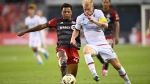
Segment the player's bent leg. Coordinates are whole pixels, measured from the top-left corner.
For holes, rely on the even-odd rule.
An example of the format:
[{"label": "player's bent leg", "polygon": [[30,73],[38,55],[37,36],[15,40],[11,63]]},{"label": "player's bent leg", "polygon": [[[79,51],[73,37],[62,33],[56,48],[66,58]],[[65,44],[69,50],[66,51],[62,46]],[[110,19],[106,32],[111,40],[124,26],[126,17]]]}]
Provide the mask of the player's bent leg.
[{"label": "player's bent leg", "polygon": [[43,61],[41,57],[38,52],[37,47],[32,47],[32,51],[33,51],[35,56],[38,61],[38,64],[41,65],[43,64]]},{"label": "player's bent leg", "polygon": [[110,59],[109,62],[118,72],[120,76],[124,79],[125,83],[126,84],[131,84],[130,79],[129,81],[128,75],[127,75],[125,70],[121,65],[118,59],[119,58],[112,58],[114,59]]},{"label": "player's bent leg", "polygon": [[78,69],[78,64],[68,64],[67,67],[67,73],[65,74],[71,74],[75,77],[76,77]]},{"label": "player's bent leg", "polygon": [[99,76],[97,74],[95,67],[94,61],[92,57],[93,54],[94,56],[94,49],[89,46],[85,46],[83,50],[84,55],[86,63],[87,64],[89,69],[91,72],[93,76],[93,78],[97,83],[100,79]]},{"label": "player's bent leg", "polygon": [[37,52],[37,47],[31,47],[33,51],[33,52]]},{"label": "player's bent leg", "polygon": [[85,54],[89,54],[94,55],[94,51],[93,48],[92,48],[89,46],[85,46],[83,50],[84,55]]},{"label": "player's bent leg", "polygon": [[46,49],[42,48],[43,47],[38,47],[37,50],[42,53],[43,53],[46,59],[48,59],[49,58],[49,54]]},{"label": "player's bent leg", "polygon": [[97,57],[99,61],[103,64],[104,64],[104,61],[100,55],[99,53],[97,56]]},{"label": "player's bent leg", "polygon": [[63,50],[57,52],[57,56],[59,60],[59,65],[61,70],[62,78],[66,73],[67,61],[68,59],[66,55],[66,52]]},{"label": "player's bent leg", "polygon": [[41,47],[47,50],[47,45],[44,41],[41,45]]},{"label": "player's bent leg", "polygon": [[121,65],[118,59],[119,58],[113,58],[108,61],[116,70],[119,70],[121,67]]},{"label": "player's bent leg", "polygon": [[107,69],[108,71],[108,67],[109,63],[108,62],[104,62],[104,61],[100,55],[99,53],[97,56],[98,60],[102,63],[102,76],[107,76],[108,72]]}]

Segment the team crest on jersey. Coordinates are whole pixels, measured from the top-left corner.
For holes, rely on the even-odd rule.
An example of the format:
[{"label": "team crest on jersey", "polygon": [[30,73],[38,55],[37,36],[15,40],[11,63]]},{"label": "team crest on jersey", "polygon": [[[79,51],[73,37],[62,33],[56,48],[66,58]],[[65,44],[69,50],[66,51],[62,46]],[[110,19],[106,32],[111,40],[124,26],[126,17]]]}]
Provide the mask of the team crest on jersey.
[{"label": "team crest on jersey", "polygon": [[74,21],[72,21],[72,24],[76,24],[76,22]]},{"label": "team crest on jersey", "polygon": [[109,18],[110,18],[110,14],[107,14],[106,17]]},{"label": "team crest on jersey", "polygon": [[75,25],[72,25],[71,28],[73,31],[75,29]]},{"label": "team crest on jersey", "polygon": [[63,24],[63,22],[60,22],[60,24]]}]

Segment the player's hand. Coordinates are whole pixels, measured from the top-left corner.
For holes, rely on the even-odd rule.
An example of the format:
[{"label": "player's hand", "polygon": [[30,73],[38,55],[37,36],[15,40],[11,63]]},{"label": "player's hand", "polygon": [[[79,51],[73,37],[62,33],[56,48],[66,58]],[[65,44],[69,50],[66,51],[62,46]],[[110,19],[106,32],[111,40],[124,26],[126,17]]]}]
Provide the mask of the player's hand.
[{"label": "player's hand", "polygon": [[88,18],[90,22],[94,22],[94,20],[91,16],[87,15],[87,19]]},{"label": "player's hand", "polygon": [[70,44],[74,45],[72,46],[78,46],[76,44],[76,40],[73,38],[71,38]]},{"label": "player's hand", "polygon": [[115,44],[118,44],[119,42],[119,38],[117,36],[115,39]]},{"label": "player's hand", "polygon": [[21,36],[23,36],[25,33],[25,31],[21,31],[16,35]]}]

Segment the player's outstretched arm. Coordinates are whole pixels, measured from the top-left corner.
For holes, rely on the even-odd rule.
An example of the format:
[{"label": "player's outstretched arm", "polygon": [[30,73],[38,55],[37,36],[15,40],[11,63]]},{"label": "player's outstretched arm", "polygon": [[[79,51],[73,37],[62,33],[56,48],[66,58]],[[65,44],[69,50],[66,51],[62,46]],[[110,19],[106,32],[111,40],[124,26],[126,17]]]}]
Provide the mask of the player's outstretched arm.
[{"label": "player's outstretched arm", "polygon": [[47,24],[40,24],[42,25],[38,25],[32,28],[25,30],[19,32],[18,35],[19,36],[21,36],[27,33],[37,31],[41,30],[47,27]]},{"label": "player's outstretched arm", "polygon": [[78,35],[79,34],[79,30],[75,29],[74,30],[72,34],[71,41],[70,39],[70,44],[75,45],[73,46],[78,46],[76,44],[76,40],[75,39]]},{"label": "player's outstretched arm", "polygon": [[118,44],[119,42],[119,37],[120,29],[120,25],[119,21],[116,21],[115,23],[116,29],[115,42],[115,44]]}]

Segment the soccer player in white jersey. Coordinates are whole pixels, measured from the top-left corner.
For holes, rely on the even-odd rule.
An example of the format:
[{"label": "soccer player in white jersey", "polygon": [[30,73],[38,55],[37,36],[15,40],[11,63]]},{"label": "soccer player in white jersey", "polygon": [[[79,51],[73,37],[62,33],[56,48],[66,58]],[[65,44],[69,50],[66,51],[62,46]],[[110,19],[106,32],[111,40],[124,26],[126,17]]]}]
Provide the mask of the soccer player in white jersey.
[{"label": "soccer player in white jersey", "polygon": [[117,57],[117,56],[105,38],[104,34],[102,30],[102,28],[107,28],[108,26],[108,24],[106,18],[105,19],[104,15],[101,10],[94,9],[94,5],[92,0],[83,0],[82,6],[83,6],[84,13],[83,13],[79,16],[77,18],[75,29],[72,35],[72,37],[70,43],[74,45],[76,45],[76,43],[75,39],[78,34],[80,29],[83,28],[84,35],[86,40],[86,45],[83,50],[84,55],[86,63],[88,66],[93,76],[93,78],[97,83],[100,79],[99,76],[97,74],[92,56],[100,54],[104,60],[104,61],[108,61],[118,72],[120,76],[124,79],[125,83],[126,84],[131,84],[131,83],[127,75],[125,70],[120,63]]},{"label": "soccer player in white jersey", "polygon": [[[37,32],[33,32],[29,33],[29,47],[31,47],[34,53],[34,54],[38,61],[38,64],[41,64],[39,65],[43,64],[43,61],[40,55],[39,56],[39,52],[42,52],[44,55],[46,59],[47,59],[49,55],[48,54],[48,53],[45,49],[41,48],[41,40],[40,33],[38,30]],[[29,17],[28,15],[25,19],[25,26],[23,27],[28,28],[29,28],[29,29],[33,27],[38,25],[39,23],[39,18],[36,14],[35,16],[35,8],[36,8],[34,4],[30,4],[28,8],[28,13]]]},{"label": "soccer player in white jersey", "polygon": [[[41,37],[42,47],[46,49],[47,48],[46,41],[46,35],[47,31],[48,30],[44,29],[40,31]],[[39,24],[43,24],[47,22],[46,16],[45,18],[43,15],[43,11],[42,10],[38,10],[37,13],[37,14],[39,17]]]}]

